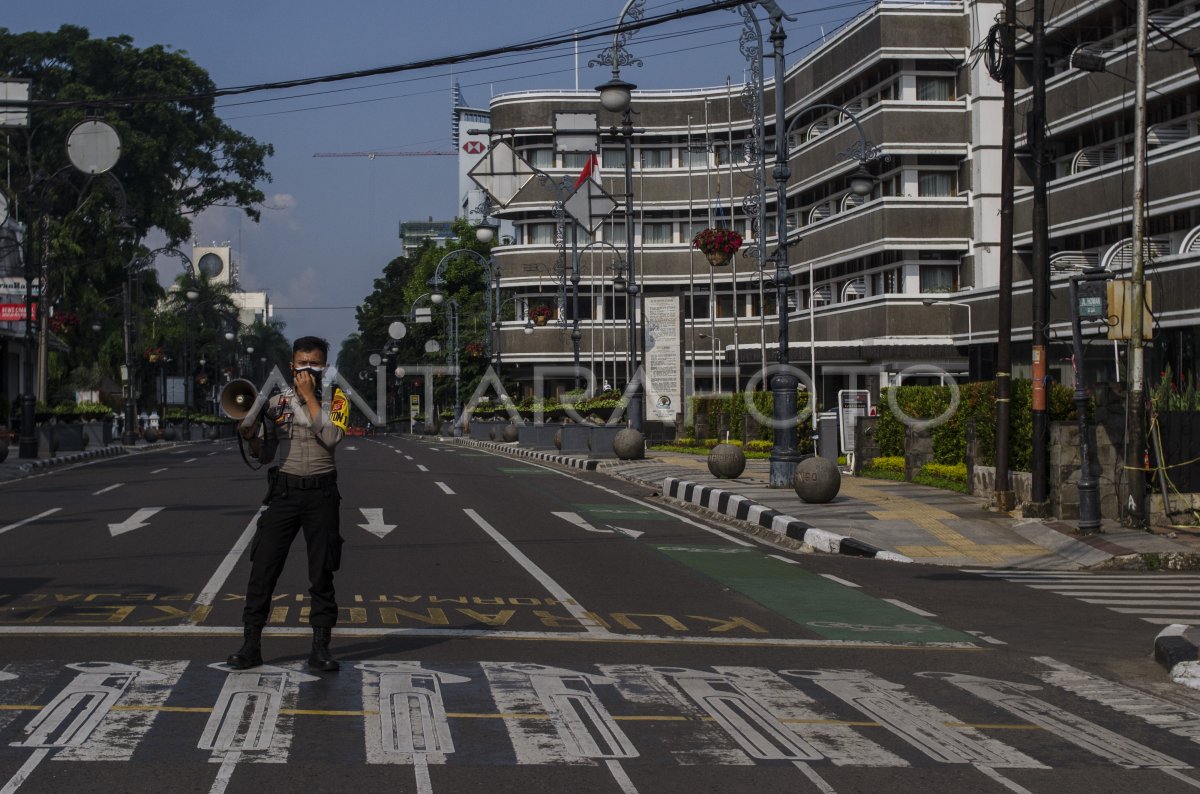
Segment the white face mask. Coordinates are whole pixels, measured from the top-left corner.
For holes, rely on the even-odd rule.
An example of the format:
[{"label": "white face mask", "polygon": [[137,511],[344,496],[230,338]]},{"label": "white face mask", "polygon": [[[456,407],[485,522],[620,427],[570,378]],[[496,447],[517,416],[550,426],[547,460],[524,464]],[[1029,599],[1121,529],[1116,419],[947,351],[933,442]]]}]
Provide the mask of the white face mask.
[{"label": "white face mask", "polygon": [[324,367],[304,366],[294,367],[294,373],[299,374],[305,372],[309,373],[315,379],[320,380],[326,368]]}]

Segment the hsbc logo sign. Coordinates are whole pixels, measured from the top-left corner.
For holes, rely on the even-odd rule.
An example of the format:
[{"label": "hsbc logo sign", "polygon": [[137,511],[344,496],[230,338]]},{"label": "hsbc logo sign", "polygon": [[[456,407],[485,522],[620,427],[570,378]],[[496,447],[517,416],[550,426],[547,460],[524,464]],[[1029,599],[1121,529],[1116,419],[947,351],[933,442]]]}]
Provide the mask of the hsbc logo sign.
[{"label": "hsbc logo sign", "polygon": [[480,154],[484,152],[485,148],[484,144],[479,141],[468,141],[463,144],[462,149],[468,154]]}]

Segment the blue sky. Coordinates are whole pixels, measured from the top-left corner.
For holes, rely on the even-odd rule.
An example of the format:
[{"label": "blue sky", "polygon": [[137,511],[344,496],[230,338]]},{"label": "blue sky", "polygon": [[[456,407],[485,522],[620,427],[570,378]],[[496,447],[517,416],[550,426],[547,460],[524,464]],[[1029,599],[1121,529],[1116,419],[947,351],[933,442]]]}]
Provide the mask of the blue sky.
[{"label": "blue sky", "polygon": [[[568,47],[432,70],[226,99],[217,107],[228,124],[275,147],[262,222],[256,225],[234,211],[214,210],[197,219],[194,236],[202,243],[230,241],[240,264],[244,288],[268,290],[289,336],[316,333],[337,346],[354,327],[354,310],[388,261],[400,253],[398,221],[452,218],[458,198],[454,157],[312,158],[314,152],[378,150],[437,150],[450,148],[450,84],[456,76],[470,105],[484,107],[491,95],[518,90],[575,88],[575,53]],[[97,37],[128,33],[139,47],[161,44],[186,52],[221,86],[244,85],[377,67],[502,46],[616,21],[624,0],[466,0],[316,3],[309,0],[208,0],[203,3],[155,0],[42,0],[7,4],[0,25],[14,32],[57,29],[62,24],[81,25]],[[622,76],[644,88],[686,88],[741,83],[745,62],[737,46],[741,18],[728,10],[638,32],[629,48],[644,66],[624,68]],[[808,0],[780,0],[785,10],[800,17],[787,25],[789,61],[870,5],[864,2],[831,7]],[[578,81],[587,90],[609,78],[608,69],[586,67],[602,45],[596,40],[580,45]],[[646,1],[648,15],[696,5],[703,0]]]}]

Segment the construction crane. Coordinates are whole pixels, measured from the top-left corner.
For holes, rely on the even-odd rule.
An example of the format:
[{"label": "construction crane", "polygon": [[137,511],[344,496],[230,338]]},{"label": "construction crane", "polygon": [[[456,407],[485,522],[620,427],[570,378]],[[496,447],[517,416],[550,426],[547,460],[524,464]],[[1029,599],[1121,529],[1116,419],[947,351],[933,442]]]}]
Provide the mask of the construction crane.
[{"label": "construction crane", "polygon": [[412,157],[435,156],[457,156],[458,152],[454,150],[432,150],[428,151],[395,152],[387,151],[332,152],[322,152],[314,153],[313,158],[354,157],[365,157],[372,160],[378,157]]}]

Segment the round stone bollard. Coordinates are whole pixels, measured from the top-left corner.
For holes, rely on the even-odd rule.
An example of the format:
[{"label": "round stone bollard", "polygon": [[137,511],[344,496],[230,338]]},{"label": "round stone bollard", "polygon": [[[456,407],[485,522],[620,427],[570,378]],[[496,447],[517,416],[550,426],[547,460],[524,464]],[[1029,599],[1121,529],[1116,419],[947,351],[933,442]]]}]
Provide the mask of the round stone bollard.
[{"label": "round stone bollard", "polygon": [[708,456],[707,463],[709,471],[713,476],[724,479],[731,479],[739,477],[744,471],[746,466],[746,459],[743,450],[737,445],[726,443],[721,443],[712,448]]},{"label": "round stone bollard", "polygon": [[148,443],[154,443],[158,440],[159,436],[158,430],[154,428],[145,428],[143,435],[144,440]]},{"label": "round stone bollard", "polygon": [[220,437],[220,433],[219,429],[215,425],[207,430],[207,438],[211,441],[217,441]]},{"label": "round stone bollard", "polygon": [[0,463],[7,459],[9,448],[7,438],[0,437]]},{"label": "round stone bollard", "polygon": [[563,431],[560,429],[556,431],[554,438],[554,444],[557,449],[561,450],[562,446],[562,441]]},{"label": "round stone bollard", "polygon": [[796,466],[793,481],[794,489],[803,502],[814,504],[821,504],[830,502],[836,497],[840,489],[841,473],[834,463],[822,457],[812,456],[800,461]]},{"label": "round stone bollard", "polygon": [[497,434],[497,429],[495,424],[488,429],[488,435],[491,441],[495,441]]},{"label": "round stone bollard", "polygon": [[169,425],[162,432],[162,439],[165,441],[175,441],[177,437],[178,433],[176,429],[173,425]]},{"label": "round stone bollard", "polygon": [[519,427],[515,424],[509,423],[503,427],[502,436],[504,442],[509,443],[518,441],[519,437]]},{"label": "round stone bollard", "polygon": [[617,433],[613,441],[613,451],[620,460],[642,460],[645,455],[645,440],[643,434],[638,430],[627,427]]}]

